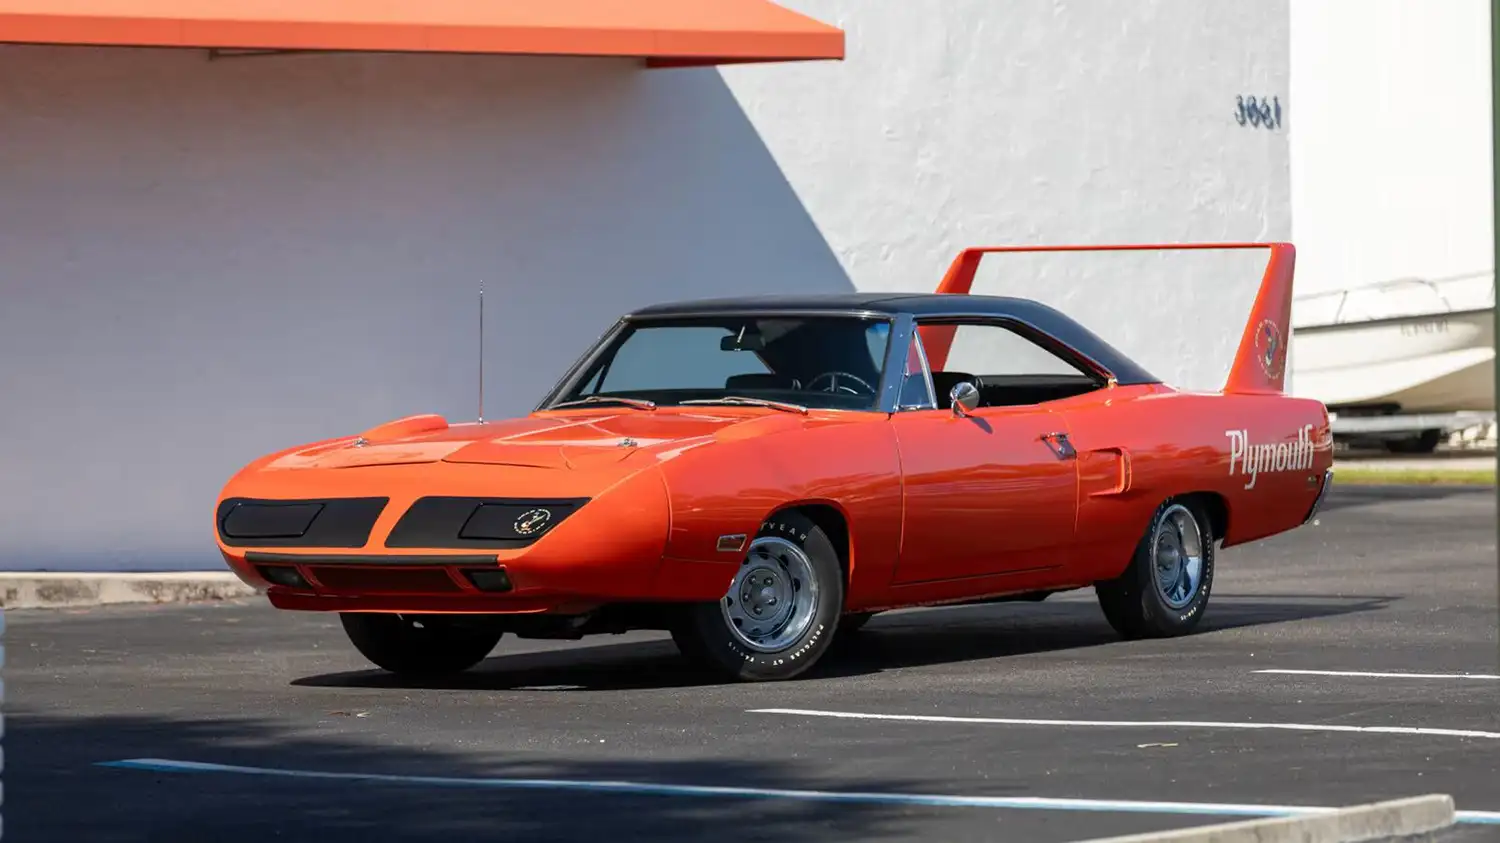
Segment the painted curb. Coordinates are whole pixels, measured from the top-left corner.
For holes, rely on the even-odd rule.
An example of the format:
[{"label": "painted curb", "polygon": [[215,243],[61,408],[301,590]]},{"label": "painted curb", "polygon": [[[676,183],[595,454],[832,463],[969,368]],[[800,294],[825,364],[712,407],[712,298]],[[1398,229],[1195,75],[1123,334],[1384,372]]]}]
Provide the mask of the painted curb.
[{"label": "painted curb", "polygon": [[216,601],[252,596],[258,593],[230,571],[203,571],[199,572],[127,573],[50,572],[0,572],[0,609],[58,608],[139,603],[176,603]]},{"label": "painted curb", "polygon": [[1343,808],[1304,816],[1261,819],[1151,833],[1096,839],[1085,843],[1357,843],[1361,841],[1397,840],[1438,831],[1452,825],[1455,820],[1455,806],[1451,795],[1433,794]]}]

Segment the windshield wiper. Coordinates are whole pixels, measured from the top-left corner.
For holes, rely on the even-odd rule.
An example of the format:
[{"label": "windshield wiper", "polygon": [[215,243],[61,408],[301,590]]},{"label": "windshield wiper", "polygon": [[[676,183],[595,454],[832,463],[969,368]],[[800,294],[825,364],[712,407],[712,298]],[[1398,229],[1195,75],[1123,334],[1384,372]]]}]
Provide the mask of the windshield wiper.
[{"label": "windshield wiper", "polygon": [[808,414],[808,408],[798,404],[741,396],[725,396],[720,398],[687,400],[679,403],[684,405],[693,404],[752,405],[766,407],[804,414]]},{"label": "windshield wiper", "polygon": [[554,404],[548,409],[555,409],[564,407],[600,403],[618,403],[642,409],[654,410],[657,406],[655,402],[647,400],[608,396],[591,395],[584,398]]}]

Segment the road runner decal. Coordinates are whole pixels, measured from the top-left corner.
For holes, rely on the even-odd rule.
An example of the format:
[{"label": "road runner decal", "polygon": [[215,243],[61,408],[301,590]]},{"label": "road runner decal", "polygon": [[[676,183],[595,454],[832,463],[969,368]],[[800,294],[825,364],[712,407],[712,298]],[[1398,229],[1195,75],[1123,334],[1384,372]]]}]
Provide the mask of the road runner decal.
[{"label": "road runner decal", "polygon": [[1300,471],[1310,469],[1314,463],[1315,448],[1311,436],[1313,425],[1308,424],[1298,431],[1297,440],[1293,443],[1286,442],[1251,444],[1247,430],[1226,430],[1224,434],[1230,438],[1230,453],[1229,472],[1232,477],[1238,473],[1249,478],[1244,488],[1253,489],[1260,472]]},{"label": "road runner decal", "polygon": [[1283,352],[1283,344],[1279,327],[1270,319],[1262,321],[1257,331],[1255,345],[1257,357],[1266,375],[1273,379],[1280,376],[1285,360]]}]

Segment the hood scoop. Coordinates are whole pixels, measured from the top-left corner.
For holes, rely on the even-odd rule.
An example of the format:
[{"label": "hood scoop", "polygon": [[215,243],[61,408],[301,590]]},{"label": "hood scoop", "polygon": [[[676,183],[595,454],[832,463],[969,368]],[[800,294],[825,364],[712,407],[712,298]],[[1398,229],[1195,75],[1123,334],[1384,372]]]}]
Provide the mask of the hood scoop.
[{"label": "hood scoop", "polygon": [[446,461],[458,463],[475,463],[561,469],[584,469],[618,464],[640,452],[642,446],[660,444],[655,440],[645,443],[633,439],[616,437],[593,444],[584,444],[577,441],[523,441],[491,440],[475,442],[445,457]]},{"label": "hood scoop", "polygon": [[370,466],[413,464],[437,462],[453,452],[462,448],[465,443],[452,441],[413,442],[358,446],[353,444],[324,453],[313,461],[316,468],[348,468]]}]

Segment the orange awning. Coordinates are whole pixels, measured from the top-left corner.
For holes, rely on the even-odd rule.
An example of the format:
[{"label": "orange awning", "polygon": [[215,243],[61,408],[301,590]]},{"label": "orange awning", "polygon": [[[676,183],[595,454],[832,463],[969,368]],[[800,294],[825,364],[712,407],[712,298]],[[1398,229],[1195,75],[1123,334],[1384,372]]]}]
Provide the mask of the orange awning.
[{"label": "orange awning", "polygon": [[844,32],[765,0],[0,0],[0,43],[330,51],[375,51],[640,57],[657,66],[844,58]]}]

